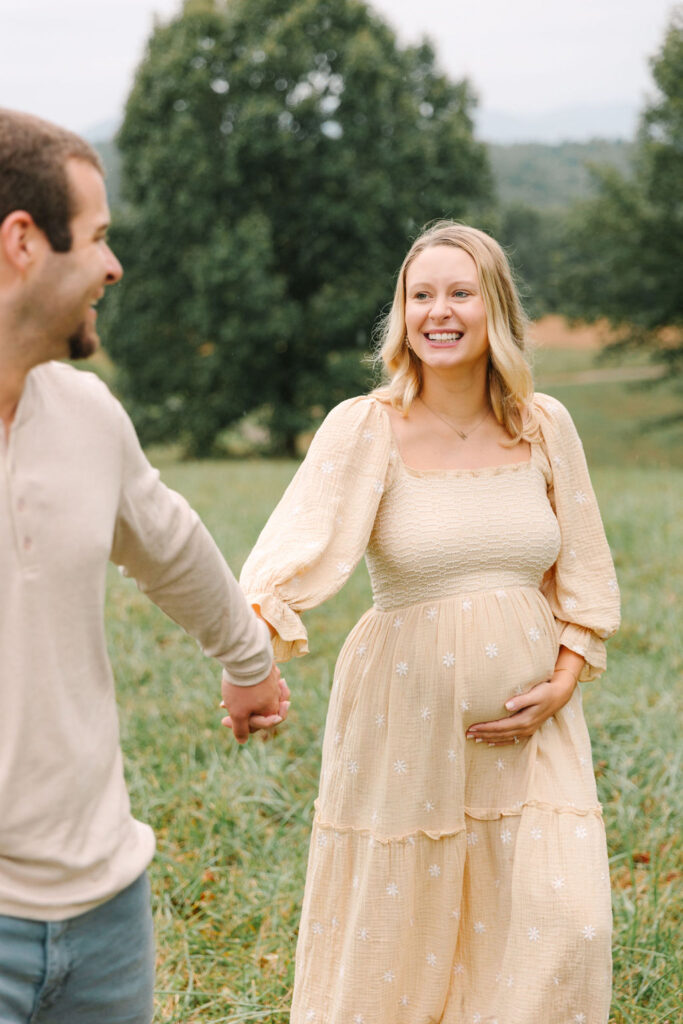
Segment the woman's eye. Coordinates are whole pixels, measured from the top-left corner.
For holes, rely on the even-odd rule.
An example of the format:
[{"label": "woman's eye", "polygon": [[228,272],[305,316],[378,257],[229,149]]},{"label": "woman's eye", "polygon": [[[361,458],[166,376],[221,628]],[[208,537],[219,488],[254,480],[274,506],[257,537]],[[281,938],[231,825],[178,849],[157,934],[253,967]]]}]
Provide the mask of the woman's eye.
[{"label": "woman's eye", "polygon": [[454,294],[456,298],[467,298],[469,294],[467,291],[463,290],[458,290],[454,292]]}]

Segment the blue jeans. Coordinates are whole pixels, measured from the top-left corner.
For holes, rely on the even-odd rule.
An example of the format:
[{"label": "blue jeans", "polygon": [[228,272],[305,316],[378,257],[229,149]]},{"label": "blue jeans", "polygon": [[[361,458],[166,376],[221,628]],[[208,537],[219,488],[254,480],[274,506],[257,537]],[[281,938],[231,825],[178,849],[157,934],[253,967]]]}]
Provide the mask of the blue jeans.
[{"label": "blue jeans", "polygon": [[110,900],[81,915],[60,922],[45,922],[0,915],[0,1024],[149,1024],[153,1016],[154,946],[148,879],[145,873],[133,883]]}]

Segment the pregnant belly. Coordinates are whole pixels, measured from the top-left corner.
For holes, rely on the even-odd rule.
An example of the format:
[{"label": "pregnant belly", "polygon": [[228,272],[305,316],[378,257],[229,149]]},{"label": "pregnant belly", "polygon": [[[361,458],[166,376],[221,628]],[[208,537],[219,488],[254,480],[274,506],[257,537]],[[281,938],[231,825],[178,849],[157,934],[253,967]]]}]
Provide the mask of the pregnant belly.
[{"label": "pregnant belly", "polygon": [[514,588],[507,590],[478,592],[388,612],[369,611],[352,631],[339,657],[332,699],[342,717],[367,714],[428,715],[467,727],[471,723],[504,717],[506,700],[551,677],[558,653],[558,634],[556,622],[544,597],[535,588]]}]

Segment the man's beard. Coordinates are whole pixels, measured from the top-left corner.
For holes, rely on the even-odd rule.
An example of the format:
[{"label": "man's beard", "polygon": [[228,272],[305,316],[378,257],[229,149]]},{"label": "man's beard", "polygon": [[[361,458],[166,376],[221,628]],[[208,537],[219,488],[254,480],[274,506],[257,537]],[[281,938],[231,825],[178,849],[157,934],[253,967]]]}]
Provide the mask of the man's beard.
[{"label": "man's beard", "polygon": [[97,335],[89,332],[86,324],[82,323],[74,334],[72,334],[68,340],[69,350],[69,358],[72,360],[80,360],[87,359],[95,353],[99,345],[99,339]]}]

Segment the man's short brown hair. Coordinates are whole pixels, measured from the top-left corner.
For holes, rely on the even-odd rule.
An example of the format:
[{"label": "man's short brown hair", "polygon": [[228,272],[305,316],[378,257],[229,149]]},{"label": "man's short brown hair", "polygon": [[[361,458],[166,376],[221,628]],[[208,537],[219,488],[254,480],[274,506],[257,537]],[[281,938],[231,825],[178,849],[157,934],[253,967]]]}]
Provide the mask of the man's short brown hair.
[{"label": "man's short brown hair", "polygon": [[75,158],[89,162],[102,174],[103,168],[98,154],[87,142],[74,133],[32,115],[0,108],[0,224],[14,210],[25,210],[44,233],[55,251],[66,252],[71,248],[72,240],[70,222],[76,212],[66,171],[67,160]]}]

